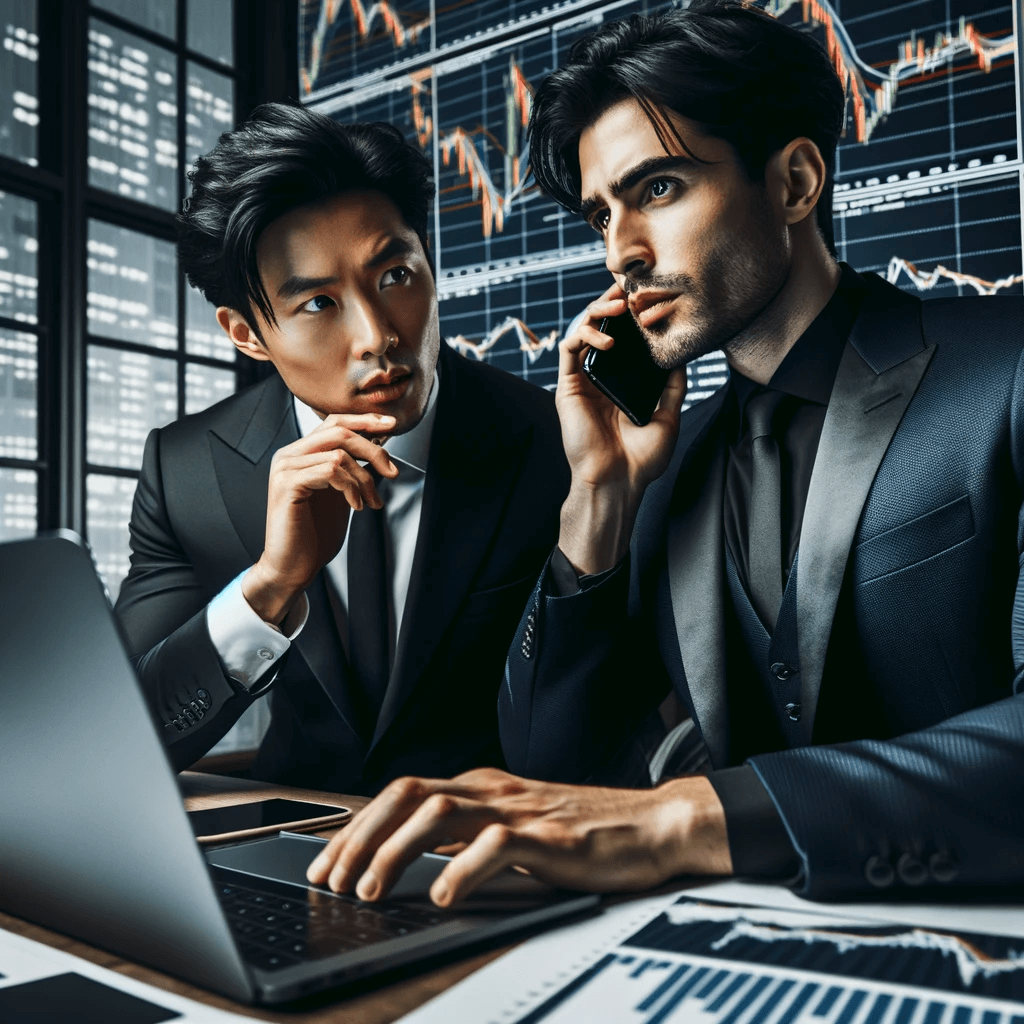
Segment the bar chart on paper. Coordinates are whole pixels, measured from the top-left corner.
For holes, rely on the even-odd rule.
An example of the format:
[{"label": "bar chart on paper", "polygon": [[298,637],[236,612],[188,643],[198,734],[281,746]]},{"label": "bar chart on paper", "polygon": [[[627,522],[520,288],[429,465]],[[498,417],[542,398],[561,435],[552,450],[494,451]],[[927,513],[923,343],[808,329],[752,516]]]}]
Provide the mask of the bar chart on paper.
[{"label": "bar chart on paper", "polygon": [[566,1024],[578,1021],[641,1024],[696,1022],[703,1024],[1024,1024],[1024,941],[988,935],[953,934],[903,925],[871,924],[826,915],[730,905],[683,896],[650,922],[522,1015],[514,1017],[516,1024]]},{"label": "bar chart on paper", "polygon": [[[609,284],[602,243],[581,221],[540,194],[530,172],[526,127],[534,88],[565,59],[573,42],[596,27],[629,14],[685,5],[641,0],[472,0],[305,0],[300,10],[300,54],[305,102],[343,121],[382,119],[396,124],[434,161],[439,200],[431,231],[443,331],[449,343],[470,357],[486,360],[543,386],[552,386],[557,376],[557,344],[576,315]],[[838,257],[922,297],[1022,294],[1022,209],[1020,7],[1016,0],[762,0],[762,7],[784,22],[813,33],[825,43],[850,96],[835,178],[834,221]],[[689,400],[704,398],[726,380],[725,362],[717,353],[690,365]]]}]

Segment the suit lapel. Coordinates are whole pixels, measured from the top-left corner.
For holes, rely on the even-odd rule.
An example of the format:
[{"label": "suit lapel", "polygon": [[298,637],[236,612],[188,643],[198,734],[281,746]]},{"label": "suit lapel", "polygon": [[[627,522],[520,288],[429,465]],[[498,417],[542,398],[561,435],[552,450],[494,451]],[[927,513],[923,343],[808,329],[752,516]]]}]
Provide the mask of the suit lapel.
[{"label": "suit lapel", "polygon": [[797,600],[800,657],[803,743],[811,743],[819,690],[837,602],[858,523],[880,463],[930,361],[935,346],[925,346],[920,325],[920,302],[873,277],[866,277],[869,288],[841,360],[826,413],[807,496],[800,537]]},{"label": "suit lapel", "polygon": [[493,408],[488,407],[487,389],[467,373],[461,358],[442,343],[438,404],[424,488],[422,510],[409,587],[393,669],[373,739],[375,745],[395,719],[426,668],[473,583],[501,521],[519,471],[532,428],[523,423],[498,423]]},{"label": "suit lapel", "polygon": [[[270,465],[274,452],[299,438],[291,394],[276,374],[261,388],[254,389],[254,402],[232,424],[211,431],[210,445],[222,497],[232,524],[253,563],[258,560],[264,549]],[[323,576],[321,572],[307,590],[309,616],[305,626],[293,644],[352,731],[359,736],[358,721],[345,682],[347,668]]]},{"label": "suit lapel", "polygon": [[714,765],[728,763],[728,726],[725,684],[724,553],[722,509],[726,456],[725,436],[721,423],[727,388],[723,388],[707,401],[707,418],[691,433],[689,442],[681,438],[683,450],[674,479],[666,541],[670,592],[678,645],[694,714]]}]

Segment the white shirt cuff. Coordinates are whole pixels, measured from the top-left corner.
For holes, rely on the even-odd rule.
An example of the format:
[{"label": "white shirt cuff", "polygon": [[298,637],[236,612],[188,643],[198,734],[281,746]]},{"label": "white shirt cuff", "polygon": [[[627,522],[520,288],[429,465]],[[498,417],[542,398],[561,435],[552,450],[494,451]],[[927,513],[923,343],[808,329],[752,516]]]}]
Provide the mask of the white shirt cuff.
[{"label": "white shirt cuff", "polygon": [[257,681],[276,665],[305,625],[309,611],[308,601],[304,592],[278,628],[262,620],[247,602],[241,590],[243,572],[224,588],[210,603],[207,609],[207,623],[212,642],[217,651],[226,674],[248,690],[254,689]]}]

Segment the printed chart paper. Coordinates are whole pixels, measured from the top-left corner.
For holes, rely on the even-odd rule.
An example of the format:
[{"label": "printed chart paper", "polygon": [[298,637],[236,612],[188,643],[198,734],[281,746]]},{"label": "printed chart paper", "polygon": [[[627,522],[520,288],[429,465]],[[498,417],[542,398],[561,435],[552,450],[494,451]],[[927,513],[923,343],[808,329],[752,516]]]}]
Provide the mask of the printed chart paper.
[{"label": "printed chart paper", "polygon": [[[408,1024],[428,1024],[455,1019],[482,1024],[682,1024],[1024,1024],[1024,909],[898,907],[895,920],[878,907],[874,919],[864,909],[811,904],[786,893],[771,906],[757,905],[764,889],[728,882],[615,908],[609,916],[534,939],[405,1019]],[[995,932],[1000,920],[1009,934]]]}]

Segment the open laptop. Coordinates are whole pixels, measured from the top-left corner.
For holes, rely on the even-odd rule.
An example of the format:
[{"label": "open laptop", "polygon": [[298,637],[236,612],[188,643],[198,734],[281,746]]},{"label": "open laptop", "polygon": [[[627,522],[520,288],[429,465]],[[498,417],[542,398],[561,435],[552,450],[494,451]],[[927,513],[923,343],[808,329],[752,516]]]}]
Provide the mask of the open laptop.
[{"label": "open laptop", "polygon": [[307,885],[303,872],[319,847],[313,838],[281,836],[203,852],[193,837],[173,772],[121,640],[115,620],[87,548],[75,534],[64,532],[0,546],[0,909],[112,950],[243,1002],[281,1002],[595,906],[597,896],[553,892],[527,878],[513,879],[457,909],[439,911],[424,895],[445,860],[425,854],[400,879],[397,897],[374,905]]}]

